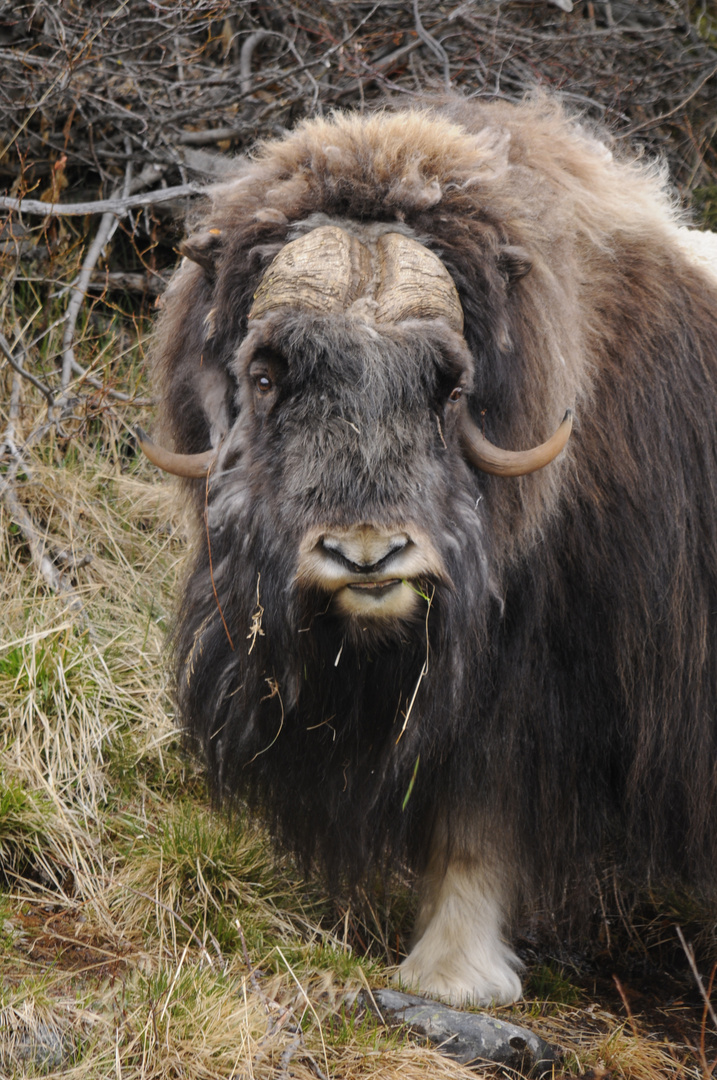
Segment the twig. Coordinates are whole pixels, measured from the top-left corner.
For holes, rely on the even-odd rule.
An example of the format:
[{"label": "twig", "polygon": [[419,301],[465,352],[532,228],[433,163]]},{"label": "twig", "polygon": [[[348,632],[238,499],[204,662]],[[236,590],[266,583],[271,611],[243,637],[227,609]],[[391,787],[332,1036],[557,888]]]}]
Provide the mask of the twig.
[{"label": "twig", "polygon": [[13,375],[12,384],[8,415],[8,421],[4,435],[2,444],[0,444],[0,453],[2,453],[5,447],[10,447],[14,444],[15,432],[15,425],[18,419],[20,411],[20,403],[21,377],[17,372]]},{"label": "twig", "polygon": [[155,399],[135,396],[109,387],[101,380],[91,375],[75,361],[73,365],[73,372],[77,375],[80,384],[86,383],[106,397],[110,398],[114,401],[130,404],[139,408],[153,408],[157,403]]},{"label": "twig", "polygon": [[[73,346],[75,326],[97,262],[119,224],[119,219],[114,213],[108,212],[102,216],[95,238],[86,255],[79,275],[72,288],[67,310],[63,341],[62,389],[64,393],[69,385],[73,372],[87,378],[93,385],[97,385],[76,359]],[[126,199],[133,191],[137,191],[156,180],[158,171],[156,166],[146,167],[136,179],[131,178],[131,158],[127,163],[125,179],[123,187],[122,198]],[[127,396],[114,392],[124,400],[130,400]]]},{"label": "twig", "polygon": [[287,1078],[291,1075],[288,1071],[289,1064],[301,1045],[302,1041],[301,1035],[295,1035],[293,1040],[283,1051],[280,1058],[280,1064],[278,1076],[281,1078]]},{"label": "twig", "polygon": [[[73,366],[76,362],[73,346],[75,327],[92,273],[99,258],[117,226],[119,219],[112,212],[104,212],[94,240],[86,254],[80,273],[71,291],[65,318],[65,328],[63,334],[63,358],[61,384],[63,392],[67,389],[72,376]],[[125,178],[121,194],[124,199],[130,194],[131,173],[132,163],[130,158],[126,166]]]},{"label": "twig", "polygon": [[95,271],[88,285],[88,290],[102,292],[114,291],[143,293],[153,296],[161,295],[165,286],[165,282],[159,274],[142,273],[129,271]]},{"label": "twig", "polygon": [[99,213],[110,213],[124,216],[130,209],[159,204],[183,197],[202,193],[204,187],[198,183],[188,183],[122,198],[113,198],[73,203],[48,203],[38,200],[14,198],[0,195],[0,208],[42,217],[55,216],[61,217],[82,216]]},{"label": "twig", "polygon": [[681,927],[677,924],[676,932],[685,954],[706,1008],[717,1031],[717,1015],[706,992],[699,972],[695,961],[693,949],[685,940]]},{"label": "twig", "polygon": [[10,453],[12,460],[9,468],[0,478],[0,496],[4,496],[6,489],[14,484],[17,473],[21,470],[28,475],[30,471],[26,462],[25,457],[32,446],[41,441],[50,429],[56,426],[56,421],[52,419],[47,419],[35,429],[25,440],[20,451],[15,445],[14,438],[8,427],[3,437],[6,450]]},{"label": "twig", "polygon": [[250,35],[242,47],[240,60],[241,84],[242,95],[246,97],[252,94],[252,86],[251,61],[254,50],[260,41],[270,36],[279,38],[284,41],[287,47],[311,82],[315,92],[314,103],[318,100],[319,92],[319,87],[310,70],[311,67],[323,61],[317,60],[309,64],[304,63],[303,59],[298,52],[294,43],[288,36],[278,31],[270,31],[262,30]]},{"label": "twig", "polygon": [[31,373],[25,369],[13,355],[10,345],[4,335],[0,331],[0,350],[14,370],[23,378],[30,382],[46,398],[49,408],[53,407],[55,400],[55,396],[48,386],[38,379]]},{"label": "twig", "polygon": [[220,128],[183,132],[173,141],[179,145],[192,146],[203,146],[235,138],[243,133],[243,128],[236,126],[226,126]]},{"label": "twig", "polygon": [[697,82],[688,95],[681,100],[671,109],[651,119],[636,125],[624,132],[623,137],[628,138],[649,127],[654,126],[671,117],[681,110],[697,95],[704,85],[714,77],[717,73],[717,67],[715,67]]},{"label": "twig", "polygon": [[424,27],[421,20],[418,0],[413,0],[413,8],[415,28],[418,36],[431,50],[443,64],[444,80],[445,90],[450,92],[451,84],[450,63],[446,52],[442,45]]},{"label": "twig", "polygon": [[70,584],[65,580],[47,553],[46,537],[40,533],[30,515],[20,501],[12,483],[7,483],[3,491],[2,496],[10,516],[20,530],[28,545],[32,559],[39,573],[52,591],[64,595],[71,611],[78,615],[86,629],[90,629],[83,604]]},{"label": "twig", "polygon": [[252,61],[254,52],[257,46],[268,37],[272,36],[272,32],[267,30],[262,29],[256,31],[248,36],[243,43],[240,52],[240,84],[242,93],[246,95],[251,94],[252,90]]}]

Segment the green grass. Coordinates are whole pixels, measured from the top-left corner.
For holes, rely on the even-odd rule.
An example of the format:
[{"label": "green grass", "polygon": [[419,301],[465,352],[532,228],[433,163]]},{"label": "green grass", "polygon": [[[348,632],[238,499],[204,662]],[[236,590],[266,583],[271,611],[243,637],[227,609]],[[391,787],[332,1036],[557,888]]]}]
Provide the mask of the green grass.
[{"label": "green grass", "polygon": [[547,1001],[556,1006],[575,1006],[583,999],[583,994],[578,986],[573,983],[567,975],[564,968],[558,965],[545,963],[535,965],[530,971],[529,977],[524,988],[525,997],[542,1003]]}]

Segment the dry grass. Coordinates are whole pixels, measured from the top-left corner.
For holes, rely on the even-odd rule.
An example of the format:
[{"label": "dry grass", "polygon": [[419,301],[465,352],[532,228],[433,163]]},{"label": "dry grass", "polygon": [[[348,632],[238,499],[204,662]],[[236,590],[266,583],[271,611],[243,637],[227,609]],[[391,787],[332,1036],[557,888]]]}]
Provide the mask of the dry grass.
[{"label": "dry grass", "polygon": [[[43,536],[49,553],[71,552],[60,591],[53,592],[39,575],[26,539],[5,506],[0,509],[0,547],[3,569],[0,604],[0,983],[0,1074],[11,1077],[42,1074],[81,1078],[306,1078],[461,1078],[474,1073],[382,1026],[352,1003],[360,988],[385,982],[385,967],[351,949],[373,932],[379,954],[379,926],[358,928],[350,912],[332,929],[331,909],[288,863],[276,860],[259,828],[242,820],[228,822],[210,810],[200,772],[182,755],[173,721],[162,653],[184,551],[184,534],[167,483],[129,453],[116,412],[79,425],[76,437],[61,442],[50,432],[33,447],[16,479],[17,494]],[[566,1048],[565,1076],[610,1076],[634,1080],[707,1076],[698,1055],[650,1036],[647,1029],[587,1002],[560,1004],[561,994],[501,1012]],[[25,436],[42,421],[41,400],[24,384],[21,423]]]}]

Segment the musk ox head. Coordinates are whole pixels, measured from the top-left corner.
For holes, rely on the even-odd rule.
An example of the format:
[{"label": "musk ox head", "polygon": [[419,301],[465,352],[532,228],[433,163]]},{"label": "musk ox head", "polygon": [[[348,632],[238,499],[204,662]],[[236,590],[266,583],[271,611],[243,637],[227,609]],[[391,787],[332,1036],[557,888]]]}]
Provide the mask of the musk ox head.
[{"label": "musk ox head", "polygon": [[[440,115],[388,114],[309,122],[283,142],[268,144],[236,179],[215,191],[212,211],[183,248],[186,257],[166,296],[155,355],[173,453],[142,443],[156,463],[187,478],[200,525],[196,565],[188,583],[175,641],[178,699],[184,722],[206,755],[217,795],[242,795],[268,812],[276,830],[307,858],[323,860],[330,872],[361,880],[373,859],[426,846],[418,833],[431,827],[432,794],[420,783],[404,811],[401,806],[419,758],[429,774],[470,720],[472,705],[461,702],[493,607],[501,608],[501,570],[522,544],[534,543],[554,495],[553,461],[568,441],[572,416],[559,419],[575,398],[576,349],[568,362],[549,355],[557,332],[524,281],[551,278],[502,222],[474,209],[481,188],[501,190],[509,138],[499,124],[472,134]],[[517,324],[523,304],[537,309],[532,331],[546,348],[545,371],[530,370]]]},{"label": "musk ox head", "polygon": [[[703,701],[717,694],[716,666],[707,626],[714,622],[716,526],[706,499],[689,497],[690,475],[714,476],[714,282],[688,265],[657,170],[615,162],[609,150],[548,102],[520,106],[480,104],[309,121],[237,166],[237,178],[217,188],[164,298],[153,354],[170,452],[141,439],[151,460],[180,476],[197,525],[195,551],[174,634],[176,693],[181,722],[203,753],[216,797],[245,800],[264,815],[277,836],[335,880],[366,884],[370,867],[396,856],[427,873],[416,947],[403,968],[409,980],[450,996],[507,999],[519,992],[515,958],[499,936],[511,900],[528,876],[559,894],[566,879],[628,836],[627,857],[643,871],[713,865],[715,785],[700,749],[714,737]],[[579,410],[580,436],[569,441],[571,418]]]},{"label": "musk ox head", "polygon": [[[467,516],[466,528],[480,533],[480,515],[449,503],[449,491],[475,496],[468,469],[461,470],[460,456],[480,471],[501,476],[524,476],[550,463],[565,446],[572,426],[570,411],[554,435],[541,445],[522,452],[500,450],[487,440],[472,419],[463,399],[473,388],[474,360],[463,336],[463,313],[456,288],[442,261],[408,232],[390,225],[344,221],[328,225],[308,219],[299,238],[291,239],[274,259],[258,285],[247,319],[248,329],[229,370],[236,381],[236,420],[222,432],[218,449],[191,455],[172,454],[142,439],[144,451],[159,466],[186,477],[212,476],[211,490],[228,479],[226,492],[236,486],[237,471],[251,475],[250,458],[254,458],[288,513],[281,534],[299,541],[292,586],[321,607],[348,618],[347,632],[356,634],[355,624],[412,618],[426,593],[439,582],[454,587],[439,549],[458,541],[441,538],[453,518]],[[236,491],[213,506],[212,517],[233,516]],[[273,447],[279,462],[270,470],[259,465]]]}]

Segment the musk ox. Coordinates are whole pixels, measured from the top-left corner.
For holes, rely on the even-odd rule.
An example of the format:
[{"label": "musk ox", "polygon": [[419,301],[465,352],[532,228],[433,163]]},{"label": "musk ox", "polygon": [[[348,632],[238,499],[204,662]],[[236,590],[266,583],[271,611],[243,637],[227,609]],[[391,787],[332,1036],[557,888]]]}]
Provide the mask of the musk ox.
[{"label": "musk ox", "polygon": [[237,164],[237,177],[215,188],[165,297],[153,354],[170,451],[143,440],[153,461],[180,474],[198,527],[196,549],[181,602],[173,645],[179,717],[205,759],[214,795],[255,809],[305,866],[321,868],[331,886],[365,883],[392,859],[416,869],[422,883],[415,942],[399,973],[404,983],[453,1000],[508,1001],[520,995],[519,962],[504,936],[516,904],[540,897],[569,904],[607,864],[634,881],[684,882],[714,898],[717,872],[717,278],[686,253],[677,212],[659,167],[624,158],[549,100],[522,104],[450,102],[422,108],[309,120]]}]

